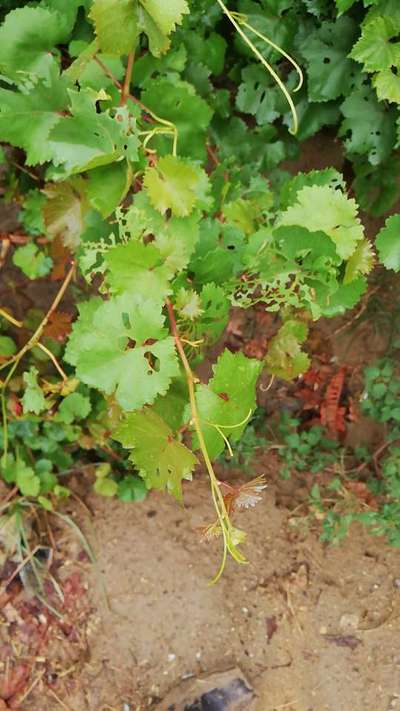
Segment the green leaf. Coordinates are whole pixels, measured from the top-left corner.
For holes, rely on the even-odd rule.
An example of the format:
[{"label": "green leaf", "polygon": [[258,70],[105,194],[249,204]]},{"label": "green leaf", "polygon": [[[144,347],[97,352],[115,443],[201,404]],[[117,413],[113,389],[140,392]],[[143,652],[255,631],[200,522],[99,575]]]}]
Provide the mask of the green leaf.
[{"label": "green leaf", "polygon": [[19,267],[28,278],[32,280],[46,276],[51,271],[52,265],[52,259],[44,254],[33,242],[29,242],[25,245],[17,248],[13,255],[13,262],[15,266]]},{"label": "green leaf", "polygon": [[317,102],[333,100],[348,92],[352,81],[352,70],[354,66],[348,56],[354,40],[356,25],[350,17],[341,17],[335,22],[323,22],[320,28],[305,39],[301,46],[301,50],[308,63],[307,75],[308,79],[308,95],[310,100]]},{"label": "green leaf", "polygon": [[349,153],[367,154],[369,162],[373,165],[379,164],[389,156],[394,146],[395,140],[395,122],[396,116],[395,111],[378,102],[371,88],[367,85],[356,90],[346,98],[341,107],[344,118],[338,134],[344,137],[346,149]]},{"label": "green leaf", "polygon": [[87,195],[90,202],[93,207],[100,212],[103,217],[107,218],[116,208],[121,203],[129,189],[131,180],[127,164],[124,160],[109,165],[96,168],[89,172],[88,177]]},{"label": "green leaf", "polygon": [[[212,111],[208,104],[195,93],[192,85],[186,82],[164,78],[159,78],[146,83],[141,99],[145,105],[163,119],[172,122],[178,130],[178,154],[201,160],[205,159],[205,133],[211,121]],[[159,152],[163,155],[171,153],[172,137],[160,137],[154,138],[151,144],[158,148]]]},{"label": "green leaf", "polygon": [[350,9],[354,4],[357,0],[335,0],[337,8],[339,13],[343,13]]},{"label": "green leaf", "polygon": [[137,502],[143,502],[147,496],[148,491],[144,480],[134,475],[126,475],[118,484],[117,496],[120,500],[126,503]]},{"label": "green leaf", "polygon": [[203,312],[201,305],[201,299],[198,293],[192,290],[193,289],[188,290],[182,287],[177,293],[176,298],[175,306],[181,318],[193,321],[200,317]]},{"label": "green leaf", "polygon": [[30,235],[40,235],[44,233],[45,227],[42,213],[42,209],[46,200],[45,196],[39,189],[32,189],[26,195],[23,204],[23,208],[19,214],[19,218],[24,226],[24,228]]},{"label": "green leaf", "polygon": [[55,45],[65,41],[65,28],[60,20],[59,14],[40,7],[25,7],[14,11],[8,14],[0,28],[0,72],[16,82],[21,84],[29,78],[29,74],[33,74],[39,77],[47,78],[54,65],[54,58],[51,51]]},{"label": "green leaf", "polygon": [[289,206],[295,204],[298,192],[305,186],[328,186],[334,189],[340,188],[344,192],[345,186],[343,177],[335,168],[327,168],[323,170],[314,170],[307,173],[299,173],[283,183],[280,193],[280,205],[281,209],[285,209]]},{"label": "green leaf", "polygon": [[85,215],[87,211],[87,203],[85,193],[85,182],[80,176],[69,181],[47,184],[43,192],[47,199],[43,208],[43,215],[46,229],[49,236],[53,238],[62,237],[65,246],[73,250],[79,246],[81,235],[85,228]]},{"label": "green leaf", "polygon": [[50,131],[49,144],[53,162],[55,166],[62,166],[63,171],[68,174],[73,174],[88,170],[114,162],[125,157],[136,160],[138,141],[125,108],[112,117],[109,111],[98,113],[96,109],[97,94],[87,89],[83,89],[79,92],[70,90],[71,108],[71,116],[60,117],[54,128]]},{"label": "green leaf", "polygon": [[140,408],[145,404],[154,402],[157,395],[165,394],[173,377],[177,375],[179,371],[173,338],[166,335],[163,325],[162,305],[148,297],[144,299],[135,293],[126,293],[104,302],[97,298],[80,305],[80,317],[74,325],[66,350],[65,359],[76,367],[76,375],[81,381],[110,395],[115,392],[117,400],[124,409],[131,410]]},{"label": "green leaf", "polygon": [[52,74],[52,80],[49,86],[39,82],[27,94],[0,88],[0,139],[24,150],[27,154],[26,161],[27,165],[42,164],[52,158],[52,152],[48,140],[51,130],[60,120],[60,111],[64,110],[68,102],[64,81],[56,74]]},{"label": "green leaf", "polygon": [[118,491],[118,485],[116,481],[107,477],[98,477],[94,483],[93,487],[95,492],[100,495],[106,497],[113,497],[117,495]]},{"label": "green leaf", "polygon": [[40,492],[40,478],[36,476],[34,470],[23,462],[17,460],[16,464],[15,481],[22,495],[32,497],[37,497]]},{"label": "green leaf", "polygon": [[399,29],[395,21],[389,16],[385,17],[381,16],[366,22],[362,28],[362,33],[360,38],[353,48],[350,56],[357,61],[363,64],[365,70],[370,72],[384,70],[393,66],[400,65],[400,41],[392,42],[399,34]]},{"label": "green leaf", "polygon": [[396,104],[400,104],[400,78],[397,74],[397,67],[392,68],[391,68],[377,74],[373,77],[372,83],[376,90],[379,101],[390,101]]},{"label": "green leaf", "polygon": [[343,283],[346,284],[354,280],[361,274],[366,275],[372,270],[374,263],[374,252],[372,246],[368,240],[364,240],[359,242],[355,251],[347,262]]},{"label": "green leaf", "polygon": [[171,155],[161,158],[155,167],[147,169],[144,176],[144,185],[148,193],[152,205],[163,215],[170,209],[175,216],[182,217],[189,216],[198,202],[205,198],[209,187],[207,177],[204,171],[194,164]]},{"label": "green leaf", "polygon": [[171,0],[167,3],[163,0],[139,0],[140,6],[139,12],[141,29],[145,32],[148,38],[150,50],[154,56],[158,56],[169,49],[170,44],[169,37],[170,33],[174,30],[177,24],[181,24],[183,16],[189,13],[189,7],[186,0]]},{"label": "green leaf", "polygon": [[46,403],[44,395],[37,381],[38,372],[37,368],[31,366],[30,370],[22,375],[25,385],[25,391],[21,401],[23,406],[24,413],[32,412],[37,415],[46,409]]},{"label": "green leaf", "polygon": [[400,215],[393,215],[386,220],[385,225],[380,231],[376,239],[376,246],[378,251],[379,257],[381,261],[387,269],[391,269],[397,272],[400,271]]},{"label": "green leaf", "polygon": [[134,51],[139,37],[138,14],[138,8],[135,0],[94,0],[91,7],[89,15],[94,24],[96,33],[101,51],[109,54],[124,55]]},{"label": "green leaf", "polygon": [[90,13],[102,51],[117,55],[128,54],[134,50],[141,30],[147,35],[151,53],[157,56],[168,50],[170,44],[169,35],[182,20],[182,16],[189,12],[186,0],[171,0],[167,3],[162,0],[94,0]]},{"label": "green leaf", "polygon": [[276,93],[269,77],[262,66],[256,65],[251,65],[246,67],[242,72],[242,82],[239,87],[236,97],[236,105],[239,111],[253,115],[259,125],[273,122],[281,114],[276,109]]},{"label": "green leaf", "polygon": [[[217,457],[225,449],[225,442],[221,432],[229,439],[236,441],[240,438],[252,413],[256,406],[255,391],[257,382],[262,366],[260,361],[246,358],[242,353],[235,353],[225,350],[213,367],[213,376],[207,385],[202,384],[196,387],[196,397],[201,424],[208,452],[212,460]],[[197,436],[195,439],[195,447],[198,448]],[[220,432],[215,426],[220,427]]]},{"label": "green leaf", "polygon": [[367,288],[367,281],[364,276],[360,276],[348,283],[340,285],[338,289],[332,293],[323,284],[316,284],[315,289],[318,300],[323,306],[322,310],[322,314],[329,318],[343,314],[348,310],[354,307],[359,301],[361,297],[365,292]]},{"label": "green leaf", "polygon": [[13,355],[17,352],[17,347],[13,339],[7,336],[0,335],[0,358],[7,358]]},{"label": "green leaf", "polygon": [[306,340],[308,329],[305,323],[292,319],[285,322],[281,327],[275,337],[271,340],[265,362],[269,373],[285,380],[291,380],[306,372],[310,365],[310,360],[307,354],[301,351],[301,345]]},{"label": "green leaf", "polygon": [[147,408],[139,412],[131,413],[126,417],[113,435],[125,448],[133,449],[130,458],[144,480],[148,489],[166,490],[174,496],[178,501],[182,501],[182,479],[191,479],[192,472],[197,462],[197,458],[188,448],[175,438],[173,432],[153,409]]},{"label": "green leaf", "polygon": [[107,275],[107,283],[113,293],[119,293],[129,290],[134,285],[135,293],[141,295],[145,300],[150,293],[152,298],[162,302],[171,291],[169,280],[169,271],[162,256],[159,251],[153,244],[145,245],[141,242],[133,240],[126,244],[117,246],[109,250],[105,256],[105,263],[108,270]]},{"label": "green leaf", "polygon": [[85,419],[91,410],[90,398],[77,392],[73,392],[65,397],[61,403],[58,412],[58,419],[67,424],[71,424],[73,421],[78,420]]},{"label": "green leaf", "polygon": [[278,220],[278,225],[298,225],[306,228],[311,232],[323,231],[335,242],[337,254],[343,259],[349,258],[355,250],[358,242],[362,240],[364,235],[363,227],[357,215],[357,205],[354,199],[350,199],[339,190],[326,185],[306,186],[297,193],[297,202],[286,210]]}]

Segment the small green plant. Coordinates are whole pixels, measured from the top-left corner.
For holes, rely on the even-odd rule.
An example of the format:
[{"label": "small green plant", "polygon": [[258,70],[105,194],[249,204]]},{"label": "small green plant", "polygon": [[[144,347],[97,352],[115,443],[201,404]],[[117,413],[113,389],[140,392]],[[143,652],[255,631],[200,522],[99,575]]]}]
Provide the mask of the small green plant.
[{"label": "small green plant", "polygon": [[364,372],[365,382],[365,387],[361,402],[361,409],[363,413],[372,419],[388,426],[388,434],[391,438],[399,431],[400,423],[400,376],[396,371],[395,364],[392,358],[387,357],[380,360],[373,365],[366,368]]},{"label": "small green plant", "polygon": [[286,413],[282,414],[278,429],[282,443],[277,448],[279,458],[281,462],[280,474],[283,478],[288,479],[296,472],[305,472],[316,473],[321,472],[339,459],[340,447],[337,441],[329,438],[322,426],[314,426],[307,430],[300,430],[301,420],[292,417]]}]

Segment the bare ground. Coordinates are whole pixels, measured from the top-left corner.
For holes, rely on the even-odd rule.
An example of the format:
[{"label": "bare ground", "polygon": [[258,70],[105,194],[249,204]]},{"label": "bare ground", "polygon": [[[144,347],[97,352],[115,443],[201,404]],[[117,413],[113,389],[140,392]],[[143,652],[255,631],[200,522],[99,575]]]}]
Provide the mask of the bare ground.
[{"label": "bare ground", "polygon": [[[186,489],[184,509],[162,494],[152,493],[144,503],[132,506],[93,497],[93,523],[81,521],[97,551],[97,571],[89,565],[85,572],[93,611],[86,623],[88,643],[87,664],[58,688],[59,699],[72,711],[122,710],[124,703],[136,711],[151,708],[167,711],[162,698],[185,678],[240,666],[258,693],[258,711],[346,711],[386,710],[400,708],[400,655],[398,647],[398,630],[400,611],[400,554],[355,526],[351,538],[338,547],[323,547],[313,523],[296,518],[289,510],[276,504],[280,489],[272,483],[259,507],[242,515],[240,523],[248,531],[248,566],[229,563],[220,583],[212,587],[208,584],[217,567],[220,553],[218,542],[201,545],[196,528],[209,521],[212,514],[207,483],[202,476]],[[60,709],[60,702],[42,695],[33,702],[28,700],[22,708],[31,711]],[[273,477],[274,460],[259,465],[259,472]]]}]

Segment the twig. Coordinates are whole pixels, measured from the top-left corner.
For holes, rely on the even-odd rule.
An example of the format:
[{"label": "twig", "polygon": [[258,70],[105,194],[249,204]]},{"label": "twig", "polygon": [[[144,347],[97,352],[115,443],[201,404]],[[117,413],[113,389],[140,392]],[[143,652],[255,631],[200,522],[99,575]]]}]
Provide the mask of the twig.
[{"label": "twig", "polygon": [[51,351],[45,346],[41,343],[37,341],[36,347],[37,347],[47,354],[48,356],[52,361],[55,367],[61,376],[64,381],[65,381],[69,378],[68,377],[60,365],[57,359]]},{"label": "twig", "polygon": [[33,558],[36,553],[41,547],[40,545],[37,545],[20,564],[14,571],[10,577],[6,581],[4,584],[4,590],[6,591],[8,587],[11,583],[23,569],[28,562]]},{"label": "twig", "polygon": [[15,326],[19,328],[22,328],[23,324],[22,322],[17,320],[8,313],[5,309],[1,308],[0,309],[0,317],[1,317],[5,318],[8,322]]},{"label": "twig", "polygon": [[335,336],[346,330],[356,322],[363,314],[366,310],[368,306],[371,296],[379,290],[379,287],[376,287],[368,293],[367,297],[362,305],[355,315],[345,323],[333,331],[332,336]]},{"label": "twig", "polygon": [[[24,355],[35,346],[36,346],[51,316],[57,309],[60,303],[63,298],[75,271],[75,263],[73,263],[48,311],[37,328],[33,335],[28,341],[20,350],[18,353],[13,356],[4,364],[0,365],[0,370],[12,364],[18,364]],[[11,378],[10,373],[3,384],[3,388],[6,386]]]},{"label": "twig", "polygon": [[[11,365],[11,367],[5,379],[0,385],[0,395],[1,417],[3,429],[3,458],[6,460],[8,451],[8,438],[7,411],[5,393],[7,387],[23,356],[29,351],[37,345],[50,318],[57,309],[64,296],[67,289],[73,277],[75,269],[75,264],[73,261],[71,267],[64,280],[48,311],[32,336],[16,355],[12,356],[8,361],[0,366],[0,370]],[[57,363],[57,369],[62,369]],[[65,375],[63,371],[63,379]]]},{"label": "twig", "polygon": [[66,711],[71,711],[71,708],[64,703],[51,688],[48,688],[47,690],[55,699],[62,708]]},{"label": "twig", "polygon": [[22,697],[18,698],[18,705],[21,707],[22,702],[26,699],[41,680],[45,674],[45,670],[44,670],[40,672],[40,673],[30,686],[25,692]]},{"label": "twig", "polygon": [[132,77],[133,68],[134,62],[134,58],[135,56],[133,51],[128,56],[127,66],[125,76],[124,83],[121,91],[120,106],[124,106],[130,93],[130,85]]}]

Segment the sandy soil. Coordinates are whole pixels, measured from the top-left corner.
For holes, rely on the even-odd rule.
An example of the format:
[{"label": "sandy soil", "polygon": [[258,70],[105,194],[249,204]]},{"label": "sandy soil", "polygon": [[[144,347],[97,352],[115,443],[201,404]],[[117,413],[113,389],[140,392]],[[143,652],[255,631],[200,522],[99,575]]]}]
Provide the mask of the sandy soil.
[{"label": "sandy soil", "polygon": [[[289,509],[277,505],[279,486],[271,483],[259,507],[239,516],[241,525],[247,529],[249,565],[240,567],[230,562],[220,583],[213,587],[208,586],[219,560],[219,543],[200,544],[197,529],[212,517],[207,483],[201,475],[186,491],[184,510],[163,494],[152,493],[145,503],[131,506],[92,497],[93,523],[81,521],[97,552],[97,572],[89,565],[85,573],[93,612],[87,621],[88,660],[81,673],[72,677],[58,692],[65,706],[72,711],[167,709],[162,701],[167,692],[186,678],[240,666],[254,686],[258,697],[258,711],[348,711],[385,711],[400,708],[400,655],[398,644],[400,605],[400,553],[354,527],[351,538],[338,547],[323,547],[314,523],[295,518]],[[42,696],[22,707],[27,711],[58,710],[60,703]],[[274,459],[258,467],[273,479]]]}]

